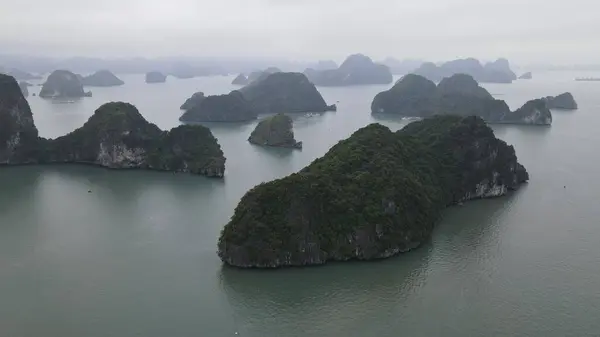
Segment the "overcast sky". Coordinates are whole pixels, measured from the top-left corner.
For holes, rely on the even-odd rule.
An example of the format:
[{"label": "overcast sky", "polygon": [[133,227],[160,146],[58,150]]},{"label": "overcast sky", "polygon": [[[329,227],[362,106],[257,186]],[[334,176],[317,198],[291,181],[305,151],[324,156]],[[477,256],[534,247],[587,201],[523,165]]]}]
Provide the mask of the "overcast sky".
[{"label": "overcast sky", "polygon": [[594,0],[259,0],[0,0],[0,52],[36,54],[55,56],[97,56],[106,57],[135,56],[261,56],[265,55],[303,60],[330,58],[339,61],[351,53],[362,52],[376,59],[392,56],[399,58],[422,58],[435,61],[471,56],[488,59],[504,56],[519,63],[600,63],[600,1]]}]

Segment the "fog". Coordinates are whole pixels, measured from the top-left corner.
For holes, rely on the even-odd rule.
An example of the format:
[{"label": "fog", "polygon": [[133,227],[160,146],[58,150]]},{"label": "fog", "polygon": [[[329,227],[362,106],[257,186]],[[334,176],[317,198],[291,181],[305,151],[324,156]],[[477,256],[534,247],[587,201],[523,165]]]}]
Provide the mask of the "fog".
[{"label": "fog", "polygon": [[182,55],[189,56],[286,57],[299,60],[333,59],[339,62],[348,54],[360,52],[377,59],[393,56],[399,58],[419,58],[436,61],[472,56],[487,60],[505,56],[516,63],[594,63],[600,60],[600,46],[597,35],[600,30],[600,21],[596,18],[600,5],[594,0],[421,0],[416,1],[394,0],[91,0],[34,0],[22,1],[0,0],[0,53],[58,56],[130,57],[135,56],[153,57]]}]

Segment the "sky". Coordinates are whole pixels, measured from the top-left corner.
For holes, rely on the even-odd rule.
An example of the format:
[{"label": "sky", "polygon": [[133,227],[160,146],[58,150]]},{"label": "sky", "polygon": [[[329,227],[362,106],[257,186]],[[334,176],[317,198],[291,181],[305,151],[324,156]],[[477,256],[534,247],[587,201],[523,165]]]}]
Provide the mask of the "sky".
[{"label": "sky", "polygon": [[476,57],[486,60],[504,57],[516,62],[554,64],[600,63],[600,1],[594,0],[278,0],[0,0],[0,44],[2,53],[65,57],[74,56],[113,57],[159,57],[164,56],[245,57],[284,57],[297,60],[332,59],[339,62],[347,55],[360,52],[378,60],[391,56],[398,58],[415,58],[437,61],[466,57]]}]

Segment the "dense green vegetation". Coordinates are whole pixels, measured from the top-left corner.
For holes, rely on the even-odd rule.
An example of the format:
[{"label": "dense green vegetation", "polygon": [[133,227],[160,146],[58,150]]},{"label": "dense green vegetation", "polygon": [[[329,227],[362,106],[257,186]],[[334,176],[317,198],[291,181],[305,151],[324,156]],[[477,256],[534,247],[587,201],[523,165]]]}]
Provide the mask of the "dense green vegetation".
[{"label": "dense green vegetation", "polygon": [[80,128],[66,135],[48,142],[47,149],[48,156],[47,160],[53,162],[82,162],[99,164],[103,166],[121,168],[144,168],[160,170],[188,172],[213,176],[223,176],[225,159],[218,143],[208,128],[194,125],[180,126],[168,131],[162,131],[155,125],[146,121],[133,105],[121,102],[113,102],[102,105],[88,121]]},{"label": "dense green vegetation", "polygon": [[45,98],[77,98],[86,96],[90,96],[84,92],[80,77],[69,71],[65,70],[56,70],[50,74],[43,86],[39,94],[40,97]]},{"label": "dense green vegetation", "polygon": [[32,163],[37,161],[39,146],[38,131],[33,122],[33,116],[29,105],[23,94],[19,85],[15,79],[8,75],[0,74],[0,164]]},{"label": "dense green vegetation", "polygon": [[436,221],[446,206],[467,199],[502,195],[528,179],[526,171],[517,161],[513,148],[495,137],[491,129],[478,117],[439,116],[413,123],[396,133],[379,124],[372,124],[357,131],[349,138],[340,142],[329,150],[327,154],[299,172],[284,178],[256,186],[242,198],[231,220],[222,231],[218,245],[218,254],[225,263],[241,267],[271,267],[321,264],[331,260],[374,259],[386,257],[414,248],[428,238]]},{"label": "dense green vegetation", "polygon": [[225,95],[212,95],[196,101],[180,118],[179,120],[183,122],[241,122],[255,120],[258,115],[254,108],[239,91],[234,91]]},{"label": "dense green vegetation", "polygon": [[465,116],[478,116],[491,123],[539,124],[544,125],[551,124],[552,120],[551,112],[544,107],[540,107],[536,104],[527,104],[513,113],[503,100],[494,99],[492,95],[478,84],[471,76],[464,74],[458,74],[442,79],[438,85],[422,76],[413,74],[407,74],[390,89],[377,94],[372,102],[371,109],[373,114],[392,114],[410,117],[429,117],[434,115],[443,114]]},{"label": "dense green vegetation", "polygon": [[335,110],[334,106],[328,106],[314,84],[311,83],[305,75],[300,73],[264,72],[260,77],[243,88],[239,90],[259,114],[322,112]]},{"label": "dense green vegetation", "polygon": [[248,140],[254,144],[266,146],[301,148],[302,146],[302,142],[298,142],[294,139],[293,126],[293,121],[289,116],[282,114],[279,114],[266,118],[259,123],[251,134]]},{"label": "dense green vegetation", "polygon": [[12,77],[0,75],[0,145],[0,164],[53,163],[82,163],[93,164],[111,168],[137,168],[195,173],[210,176],[223,177],[225,160],[219,144],[207,127],[186,125],[174,128],[169,131],[162,131],[155,125],[146,121],[133,105],[121,102],[107,103],[98,108],[83,126],[64,136],[52,140],[39,138],[28,103],[24,98],[17,83]]}]

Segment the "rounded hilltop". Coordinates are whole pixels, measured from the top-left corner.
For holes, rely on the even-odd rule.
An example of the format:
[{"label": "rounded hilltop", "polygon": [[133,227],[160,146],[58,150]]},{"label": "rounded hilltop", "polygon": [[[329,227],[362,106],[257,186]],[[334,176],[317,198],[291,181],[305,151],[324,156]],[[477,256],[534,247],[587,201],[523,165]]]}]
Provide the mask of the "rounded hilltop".
[{"label": "rounded hilltop", "polygon": [[124,82],[116,76],[111,72],[107,70],[100,70],[91,75],[84,77],[82,77],[81,81],[84,86],[108,87],[115,86],[119,86],[124,85]]},{"label": "rounded hilltop", "polygon": [[277,114],[260,121],[250,136],[248,140],[250,143],[263,146],[292,148],[301,149],[302,147],[302,142],[299,142],[294,139],[293,124],[291,117],[283,114]]},{"label": "rounded hilltop", "polygon": [[67,70],[56,70],[51,73],[42,87],[39,96],[43,98],[60,98],[64,99],[71,98],[77,98],[91,96],[91,93],[84,91],[80,77],[73,73]]}]

